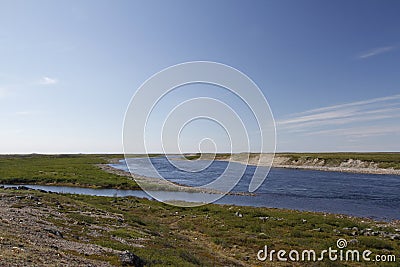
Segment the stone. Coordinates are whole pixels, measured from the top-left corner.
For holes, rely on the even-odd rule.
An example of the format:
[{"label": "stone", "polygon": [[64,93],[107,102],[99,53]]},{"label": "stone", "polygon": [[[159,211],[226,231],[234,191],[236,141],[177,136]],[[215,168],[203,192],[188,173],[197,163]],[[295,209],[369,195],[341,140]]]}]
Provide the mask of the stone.
[{"label": "stone", "polygon": [[356,245],[360,242],[356,239],[352,239],[348,241],[348,244],[351,245]]},{"label": "stone", "polygon": [[46,231],[52,234],[61,238],[63,238],[63,234],[59,231],[55,229],[45,228],[47,229],[43,229]]},{"label": "stone", "polygon": [[128,266],[143,267],[144,265],[144,261],[139,257],[131,252],[127,251],[125,251],[120,254],[120,259],[122,266]]},{"label": "stone", "polygon": [[388,237],[390,237],[390,239],[395,240],[400,240],[400,234],[392,234]]},{"label": "stone", "polygon": [[237,217],[242,218],[243,216],[241,213],[237,212],[235,214]]}]

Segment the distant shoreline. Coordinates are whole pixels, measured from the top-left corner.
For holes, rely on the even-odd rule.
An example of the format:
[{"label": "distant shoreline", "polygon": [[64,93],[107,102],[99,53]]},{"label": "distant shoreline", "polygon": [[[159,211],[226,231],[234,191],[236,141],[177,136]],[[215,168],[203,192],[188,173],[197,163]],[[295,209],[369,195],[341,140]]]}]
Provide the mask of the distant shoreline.
[{"label": "distant shoreline", "polygon": [[185,157],[192,160],[200,159],[209,160],[216,160],[240,163],[245,165],[260,166],[270,166],[276,168],[299,169],[338,172],[343,172],[369,174],[400,175],[400,153],[396,153],[392,152],[388,153],[382,152],[376,153],[343,152],[331,153],[279,153],[273,154],[261,153],[245,153],[223,154],[185,154]]},{"label": "distant shoreline", "polygon": [[[289,155],[280,156],[279,154],[273,158],[272,167],[276,168],[297,169],[313,170],[335,172],[339,172],[358,173],[367,174],[400,175],[400,169],[388,168],[380,168],[378,162],[350,158],[346,160],[338,161],[335,166],[326,166],[328,160],[317,157],[321,154],[314,154],[315,158],[307,157],[299,157],[295,159]],[[216,160],[227,161],[256,166],[271,166],[271,155],[265,154],[247,154],[242,154],[235,154],[231,157],[217,157]]]},{"label": "distant shoreline", "polygon": [[271,167],[278,168],[298,169],[311,170],[325,171],[332,172],[346,172],[351,173],[370,174],[391,175],[400,175],[400,170],[389,169],[377,168],[378,169],[370,168],[355,168],[333,167],[329,167],[321,166],[323,167],[313,166],[305,166],[285,165],[274,165]]}]

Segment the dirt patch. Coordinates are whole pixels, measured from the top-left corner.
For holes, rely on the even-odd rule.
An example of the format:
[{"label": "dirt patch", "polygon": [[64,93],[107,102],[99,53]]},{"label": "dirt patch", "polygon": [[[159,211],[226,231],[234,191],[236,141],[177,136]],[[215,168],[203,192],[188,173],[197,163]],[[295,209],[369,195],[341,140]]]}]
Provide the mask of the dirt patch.
[{"label": "dirt patch", "polygon": [[4,193],[0,195],[0,265],[5,266],[113,266],[107,262],[90,259],[80,256],[81,255],[89,256],[96,255],[100,256],[109,253],[117,255],[122,252],[92,244],[71,240],[67,229],[58,227],[49,221],[48,219],[68,220],[65,215],[59,212],[53,208],[42,203],[40,198],[32,195],[22,196],[17,196]]}]

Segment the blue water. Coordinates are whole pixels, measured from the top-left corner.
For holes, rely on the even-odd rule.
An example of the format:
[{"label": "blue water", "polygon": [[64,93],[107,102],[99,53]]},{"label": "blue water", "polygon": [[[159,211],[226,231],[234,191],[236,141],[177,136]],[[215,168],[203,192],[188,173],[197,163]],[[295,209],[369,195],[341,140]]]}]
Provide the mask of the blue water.
[{"label": "blue water", "polygon": [[[292,169],[272,168],[267,178],[257,191],[255,196],[226,195],[215,203],[224,204],[234,204],[254,206],[270,207],[338,213],[378,219],[400,219],[400,176],[394,175],[380,175],[347,173]],[[173,165],[164,157],[151,158],[154,167],[163,177],[173,182],[190,186],[199,186],[207,184],[223,173],[229,163],[222,161],[206,162],[192,162],[188,163],[202,166],[211,165],[201,172],[193,172],[181,171]],[[158,177],[157,173],[149,167],[143,159],[134,158],[128,160],[129,167],[135,174],[151,177]],[[256,166],[247,166],[243,177],[234,188],[233,192],[246,192]],[[117,169],[128,170],[125,161],[120,161],[120,163],[111,165]],[[240,164],[236,163],[231,163],[235,167],[239,168]],[[181,166],[187,167],[184,162],[180,161]]]}]

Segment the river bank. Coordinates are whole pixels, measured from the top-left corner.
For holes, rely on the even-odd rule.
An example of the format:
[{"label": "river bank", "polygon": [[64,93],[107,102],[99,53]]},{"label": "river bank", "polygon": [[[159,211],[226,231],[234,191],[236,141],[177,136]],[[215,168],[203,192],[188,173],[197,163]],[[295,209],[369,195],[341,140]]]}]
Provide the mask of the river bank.
[{"label": "river bank", "polygon": [[191,193],[221,194],[237,195],[246,196],[253,196],[256,194],[244,192],[229,192],[227,193],[207,188],[203,188],[186,186],[182,184],[172,183],[164,179],[154,178],[142,176],[135,174],[131,174],[130,172],[119,169],[111,166],[114,164],[119,163],[120,159],[113,159],[109,161],[109,164],[97,164],[96,166],[102,170],[108,173],[115,175],[126,177],[135,181],[139,184],[145,186],[146,190],[155,191],[173,191]]},{"label": "river bank", "polygon": [[[382,159],[377,158],[374,160],[364,160],[360,158],[370,155],[368,154],[347,153],[338,154],[311,153],[307,154],[276,154],[273,160],[270,154],[250,154],[242,153],[240,154],[233,154],[232,156],[220,155],[215,156],[217,160],[237,162],[238,163],[259,166],[270,166],[272,161],[272,167],[277,168],[302,169],[325,171],[342,172],[373,174],[379,174],[400,175],[400,170],[397,165],[400,160],[400,154],[396,153],[391,154],[396,161],[378,161]],[[374,158],[374,155],[386,155],[383,153],[381,154],[370,154],[372,159]],[[396,166],[396,168],[390,167],[392,165]],[[389,167],[380,167],[385,165]]]},{"label": "river bank", "polygon": [[[266,245],[276,249],[312,249],[320,251],[330,246],[335,247],[337,239],[342,238],[348,241],[348,249],[370,250],[375,254],[400,254],[400,221],[382,222],[340,215],[279,209],[244,207],[228,205],[210,205],[194,208],[180,208],[149,200],[132,197],[119,198],[49,193],[22,188],[18,189],[0,189],[0,266],[14,266],[134,266],[134,262],[148,266],[251,266],[266,264],[257,260],[257,252]],[[348,266],[365,266],[366,262],[347,262]],[[321,262],[317,266],[332,266],[327,259]],[[307,263],[293,262],[291,266],[307,266]],[[272,266],[283,266],[278,262],[267,262]],[[386,266],[396,266],[395,262]]]}]

